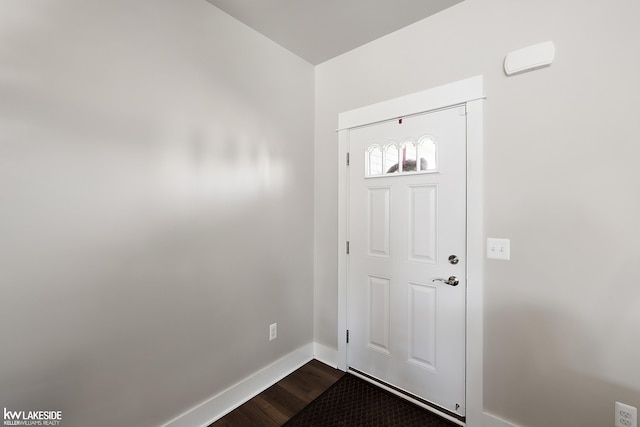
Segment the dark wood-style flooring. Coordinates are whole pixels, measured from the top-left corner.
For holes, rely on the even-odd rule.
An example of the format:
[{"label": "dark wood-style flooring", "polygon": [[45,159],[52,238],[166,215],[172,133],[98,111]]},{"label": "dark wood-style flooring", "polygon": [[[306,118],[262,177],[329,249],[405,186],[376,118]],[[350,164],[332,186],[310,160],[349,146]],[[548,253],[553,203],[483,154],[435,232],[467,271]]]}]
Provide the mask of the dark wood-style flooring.
[{"label": "dark wood-style flooring", "polygon": [[294,372],[209,426],[210,427],[245,426],[281,426],[293,416],[337,381],[345,373],[316,360],[312,360]]}]

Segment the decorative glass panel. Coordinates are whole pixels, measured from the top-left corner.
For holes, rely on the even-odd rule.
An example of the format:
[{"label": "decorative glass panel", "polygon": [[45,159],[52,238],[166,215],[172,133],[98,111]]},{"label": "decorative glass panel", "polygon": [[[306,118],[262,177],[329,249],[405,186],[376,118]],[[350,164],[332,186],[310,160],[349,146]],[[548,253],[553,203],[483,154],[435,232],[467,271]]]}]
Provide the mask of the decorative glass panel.
[{"label": "decorative glass panel", "polygon": [[388,173],[393,173],[398,172],[398,166],[399,158],[398,147],[394,144],[390,144],[386,146],[384,160],[384,170]]},{"label": "decorative glass panel", "polygon": [[366,176],[371,177],[399,173],[405,174],[409,173],[428,172],[435,172],[438,170],[437,159],[437,145],[435,140],[430,136],[427,135],[422,137],[416,142],[410,138],[398,143],[391,141],[381,148],[378,144],[371,144],[365,153],[366,157]]},{"label": "decorative glass panel", "polygon": [[381,175],[383,172],[383,155],[382,150],[379,146],[373,145],[369,150],[368,175],[370,176]]},{"label": "decorative glass panel", "polygon": [[418,166],[416,161],[417,155],[417,151],[416,146],[412,141],[408,141],[402,144],[402,172],[408,172],[421,170]]},{"label": "decorative glass panel", "polygon": [[438,167],[437,162],[436,142],[429,136],[425,136],[420,139],[418,143],[418,155],[420,158],[420,166],[419,170],[426,171],[436,171]]}]

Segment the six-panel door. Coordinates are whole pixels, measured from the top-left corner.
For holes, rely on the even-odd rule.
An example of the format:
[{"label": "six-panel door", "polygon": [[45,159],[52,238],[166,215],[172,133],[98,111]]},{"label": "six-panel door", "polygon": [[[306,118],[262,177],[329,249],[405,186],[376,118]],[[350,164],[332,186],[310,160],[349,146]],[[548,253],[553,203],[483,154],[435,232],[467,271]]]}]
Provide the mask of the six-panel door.
[{"label": "six-panel door", "polygon": [[[466,201],[466,121],[464,106],[447,109],[349,130],[349,147],[351,162],[349,169],[349,234],[348,326],[350,337],[348,348],[348,366],[460,415],[465,415],[465,389]],[[456,276],[459,285],[453,286],[437,279],[446,279]],[[447,258],[455,254],[460,261],[453,265]]]}]

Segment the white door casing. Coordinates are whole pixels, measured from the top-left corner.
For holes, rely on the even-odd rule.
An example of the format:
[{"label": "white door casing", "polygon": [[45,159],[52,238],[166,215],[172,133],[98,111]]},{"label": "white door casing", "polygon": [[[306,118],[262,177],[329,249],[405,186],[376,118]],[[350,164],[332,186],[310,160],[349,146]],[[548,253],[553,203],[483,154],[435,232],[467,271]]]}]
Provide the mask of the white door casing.
[{"label": "white door casing", "polygon": [[[348,367],[359,371],[461,416],[465,415],[464,388],[465,366],[466,184],[466,107],[460,106],[351,129],[349,135],[349,236],[348,327],[350,334],[348,349]],[[445,279],[455,275],[455,286],[438,279]],[[448,256],[457,256],[456,265],[448,261]],[[403,171],[403,166],[410,166],[415,170]],[[399,170],[386,173],[389,167]]]},{"label": "white door casing", "polygon": [[[338,320],[339,334],[337,367],[346,371],[348,364],[345,336],[347,328],[348,275],[348,257],[345,251],[345,246],[348,236],[348,207],[349,203],[348,172],[345,161],[349,143],[349,129],[449,107],[460,104],[467,105],[467,161],[466,168],[467,182],[466,205],[467,245],[466,304],[466,375],[464,379],[466,398],[466,423],[471,426],[480,425],[483,417],[482,404],[482,260],[484,253],[482,226],[482,120],[483,92],[482,76],[472,78],[339,114],[339,157],[341,166],[339,170],[339,207]],[[428,302],[428,287],[413,287],[414,297]],[[383,289],[385,285],[381,282],[370,285],[374,289]],[[375,195],[379,201],[385,199],[382,190]]]}]

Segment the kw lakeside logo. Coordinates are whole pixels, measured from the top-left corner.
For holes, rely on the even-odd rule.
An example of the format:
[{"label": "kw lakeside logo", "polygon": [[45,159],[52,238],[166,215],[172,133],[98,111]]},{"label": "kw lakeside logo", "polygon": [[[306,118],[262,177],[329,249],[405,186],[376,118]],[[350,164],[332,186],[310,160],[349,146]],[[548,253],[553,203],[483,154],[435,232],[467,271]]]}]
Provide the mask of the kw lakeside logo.
[{"label": "kw lakeside logo", "polygon": [[8,410],[5,406],[4,411],[4,426],[59,426],[62,419],[62,411],[14,411]]}]

